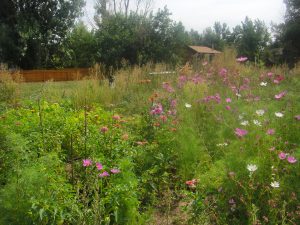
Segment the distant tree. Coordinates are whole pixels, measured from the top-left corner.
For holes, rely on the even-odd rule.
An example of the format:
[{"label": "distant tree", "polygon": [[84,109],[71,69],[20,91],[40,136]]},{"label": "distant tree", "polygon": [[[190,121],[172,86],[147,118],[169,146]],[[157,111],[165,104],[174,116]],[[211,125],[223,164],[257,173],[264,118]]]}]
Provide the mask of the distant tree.
[{"label": "distant tree", "polygon": [[285,0],[286,7],[286,11],[285,22],[283,26],[281,26],[281,35],[280,40],[282,44],[284,49],[283,53],[284,61],[288,62],[292,67],[296,62],[300,60],[300,43],[299,39],[300,35],[300,0]]},{"label": "distant tree", "polygon": [[83,22],[79,22],[68,35],[65,45],[67,48],[68,52],[68,56],[70,61],[68,66],[71,67],[90,67],[94,65],[97,50],[96,47],[96,41],[95,36],[93,31],[89,31]]},{"label": "distant tree", "polygon": [[[56,66],[56,64],[60,61],[57,57],[60,55],[59,51],[64,48],[62,46],[68,32],[72,27],[76,19],[80,14],[81,9],[84,4],[84,0],[32,0],[28,1],[22,0],[3,0],[8,7],[2,8],[1,6],[0,25],[1,29],[9,30],[8,34],[13,40],[14,45],[18,48],[18,56],[11,62],[23,68],[44,68]],[[6,55],[2,58],[12,58],[7,56],[5,43],[1,42],[0,50]],[[5,15],[6,8],[10,10],[9,15]],[[3,19],[4,16],[12,17],[12,19]],[[12,36],[16,34],[16,38]]]},{"label": "distant tree", "polygon": [[234,44],[237,48],[238,52],[239,55],[243,55],[248,57],[250,60],[254,61],[255,59],[259,59],[264,50],[267,46],[271,40],[269,31],[265,24],[262,21],[258,20],[253,21],[247,17],[246,17],[242,25],[237,25],[233,30],[231,38],[232,38]]}]

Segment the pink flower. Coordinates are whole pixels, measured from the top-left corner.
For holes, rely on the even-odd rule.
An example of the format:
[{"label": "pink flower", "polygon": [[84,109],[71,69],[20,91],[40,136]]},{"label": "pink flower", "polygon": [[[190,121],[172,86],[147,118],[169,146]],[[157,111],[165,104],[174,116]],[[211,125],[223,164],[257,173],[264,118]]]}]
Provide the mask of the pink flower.
[{"label": "pink flower", "polygon": [[163,108],[161,104],[159,103],[160,104],[156,104],[152,109],[150,113],[152,115],[159,115],[163,113]]},{"label": "pink flower", "polygon": [[280,99],[285,96],[287,92],[285,91],[284,91],[280,93],[276,95],[275,94],[275,99],[279,100]]},{"label": "pink flower", "polygon": [[166,122],[167,120],[167,116],[163,115],[160,115],[160,118],[162,122]]},{"label": "pink flower", "polygon": [[296,158],[292,156],[288,156],[287,161],[292,164],[296,163],[297,162]]},{"label": "pink flower", "polygon": [[282,152],[281,151],[278,155],[279,159],[283,160],[286,159],[287,156],[286,153]]},{"label": "pink flower", "polygon": [[226,102],[228,103],[232,102],[231,98],[226,98]]},{"label": "pink flower", "polygon": [[92,165],[92,161],[89,159],[83,159],[83,166],[86,167],[91,166]]},{"label": "pink flower", "polygon": [[294,118],[299,121],[300,119],[300,115],[296,115]]},{"label": "pink flower", "polygon": [[99,174],[99,177],[102,177],[100,178],[104,177],[108,177],[109,175],[110,174],[106,171],[102,172],[104,173]]},{"label": "pink flower", "polygon": [[198,181],[195,179],[191,179],[193,180],[189,180],[185,182],[190,188],[195,188]]},{"label": "pink flower", "polygon": [[248,131],[243,129],[237,128],[235,129],[235,133],[238,137],[242,137],[248,134]]},{"label": "pink flower", "polygon": [[208,63],[209,62],[205,61],[201,64],[204,66],[206,66]]},{"label": "pink flower", "polygon": [[244,56],[237,58],[236,61],[239,62],[244,62],[248,60],[248,58],[246,57],[242,57]]},{"label": "pink flower", "polygon": [[231,108],[228,104],[225,108],[228,110],[231,110]]},{"label": "pink flower", "polygon": [[108,127],[104,126],[99,130],[103,133],[106,133],[108,131]]},{"label": "pink flower", "polygon": [[96,166],[98,170],[102,170],[103,169],[103,165],[101,163],[97,162],[96,165]]},{"label": "pink flower", "polygon": [[226,68],[222,68],[219,72],[219,75],[224,77],[225,76],[226,76],[228,71],[227,70]]},{"label": "pink flower", "polygon": [[163,82],[163,87],[166,91],[171,93],[175,91],[173,87],[167,82]]},{"label": "pink flower", "polygon": [[174,100],[171,100],[170,107],[172,108],[176,108],[177,104],[177,100],[176,99],[172,99]]},{"label": "pink flower", "polygon": [[274,75],[273,72],[269,72],[268,71],[267,76],[270,78]]},{"label": "pink flower", "polygon": [[112,118],[115,120],[120,120],[121,117],[118,115],[114,115]]},{"label": "pink flower", "polygon": [[273,135],[275,132],[275,130],[273,129],[268,129],[267,132],[268,135]]},{"label": "pink flower", "polygon": [[121,172],[119,169],[114,168],[110,170],[112,172],[110,173],[117,174]]}]

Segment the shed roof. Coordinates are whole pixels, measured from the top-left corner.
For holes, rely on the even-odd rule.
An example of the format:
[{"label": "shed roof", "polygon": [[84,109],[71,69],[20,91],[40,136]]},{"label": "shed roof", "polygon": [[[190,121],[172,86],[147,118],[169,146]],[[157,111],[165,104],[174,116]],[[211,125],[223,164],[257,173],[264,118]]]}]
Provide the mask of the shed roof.
[{"label": "shed roof", "polygon": [[221,52],[205,46],[187,46],[198,53],[209,54],[217,54],[221,53]]}]

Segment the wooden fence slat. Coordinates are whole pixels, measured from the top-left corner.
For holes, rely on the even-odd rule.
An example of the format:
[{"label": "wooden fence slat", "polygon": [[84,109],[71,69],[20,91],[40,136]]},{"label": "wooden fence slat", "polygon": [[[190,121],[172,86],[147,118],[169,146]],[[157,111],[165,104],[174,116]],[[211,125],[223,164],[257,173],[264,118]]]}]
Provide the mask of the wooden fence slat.
[{"label": "wooden fence slat", "polygon": [[69,69],[49,70],[23,70],[19,71],[20,75],[22,75],[25,82],[44,82],[49,80],[58,81],[69,81],[81,79],[85,76],[89,75],[90,70],[87,68],[80,68],[78,69]]}]

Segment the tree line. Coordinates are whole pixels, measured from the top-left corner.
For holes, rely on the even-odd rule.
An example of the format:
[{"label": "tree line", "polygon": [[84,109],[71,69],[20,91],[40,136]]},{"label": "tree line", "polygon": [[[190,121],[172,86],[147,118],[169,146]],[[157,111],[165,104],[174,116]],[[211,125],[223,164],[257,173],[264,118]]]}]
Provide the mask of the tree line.
[{"label": "tree line", "polygon": [[80,19],[83,13],[84,0],[1,0],[0,5],[0,62],[10,66],[25,69],[50,68],[89,67],[97,63],[103,64],[107,70],[120,68],[125,65],[142,65],[149,62],[176,65],[184,62],[185,49],[187,45],[204,45],[221,51],[227,46],[235,47],[239,55],[247,56],[250,60],[270,65],[281,63],[288,63],[293,66],[299,59],[300,51],[300,43],[298,39],[300,32],[300,0],[284,0],[287,9],[284,23],[272,26],[273,36],[263,21],[247,18],[232,29],[225,23],[216,22],[212,27],[207,28],[201,33],[194,30],[187,31],[183,24],[172,20],[171,13],[166,7],[155,12],[152,9],[153,0],[97,0],[95,6],[94,24],[91,30]]}]

